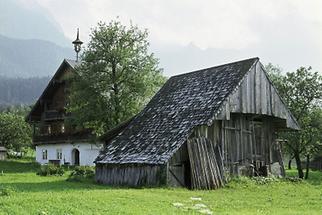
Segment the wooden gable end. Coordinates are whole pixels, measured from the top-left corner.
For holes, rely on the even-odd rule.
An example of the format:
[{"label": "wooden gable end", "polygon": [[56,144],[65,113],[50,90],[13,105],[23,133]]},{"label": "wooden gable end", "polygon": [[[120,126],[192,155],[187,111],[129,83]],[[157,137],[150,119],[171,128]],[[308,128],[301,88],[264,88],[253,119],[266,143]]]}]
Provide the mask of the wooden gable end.
[{"label": "wooden gable end", "polygon": [[46,108],[55,109],[63,109],[63,108],[65,104],[65,80],[69,78],[70,74],[74,71],[74,69],[70,63],[65,60],[64,60],[46,87],[41,95],[28,115],[27,114],[26,120],[30,122],[36,122],[41,120],[41,117],[42,113],[47,109],[45,108],[46,104],[51,104]]},{"label": "wooden gable end", "polygon": [[239,85],[227,99],[221,110],[215,119],[223,119],[230,120],[230,113],[239,113],[248,114],[265,115],[274,117],[284,120],[284,125],[280,127],[288,128],[298,130],[299,126],[294,117],[288,109],[279,95],[276,89],[271,82],[268,77],[261,63],[258,61],[244,77]]}]

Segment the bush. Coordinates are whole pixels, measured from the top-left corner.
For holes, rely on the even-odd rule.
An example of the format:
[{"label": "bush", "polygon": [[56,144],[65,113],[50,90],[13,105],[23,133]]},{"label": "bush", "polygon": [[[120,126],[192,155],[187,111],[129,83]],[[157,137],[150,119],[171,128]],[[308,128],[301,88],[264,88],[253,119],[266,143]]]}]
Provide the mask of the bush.
[{"label": "bush", "polygon": [[0,196],[8,196],[12,195],[15,191],[13,188],[9,187],[0,187]]},{"label": "bush", "polygon": [[77,166],[71,173],[68,178],[67,181],[86,181],[90,180],[90,181],[94,179],[95,172],[94,167],[84,166]]},{"label": "bush", "polygon": [[64,175],[64,171],[65,172],[63,167],[51,164],[47,164],[49,165],[42,165],[37,173],[37,175],[43,176],[47,176],[52,175],[60,176]]},{"label": "bush", "polygon": [[280,180],[278,178],[274,177],[268,177],[256,176],[258,177],[253,177],[252,180],[258,185],[264,185],[269,184],[273,182],[279,182]]},{"label": "bush", "polygon": [[285,181],[296,183],[300,183],[303,182],[303,179],[296,177],[285,177]]}]

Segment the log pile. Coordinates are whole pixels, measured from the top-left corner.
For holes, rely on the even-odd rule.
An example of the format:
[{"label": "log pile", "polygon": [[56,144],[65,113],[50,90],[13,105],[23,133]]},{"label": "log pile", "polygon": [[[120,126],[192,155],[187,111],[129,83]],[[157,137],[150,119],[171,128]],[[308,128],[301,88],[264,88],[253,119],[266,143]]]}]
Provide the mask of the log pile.
[{"label": "log pile", "polygon": [[188,140],[188,148],[189,158],[191,166],[191,173],[192,189],[216,189],[220,187],[224,186],[223,169],[223,164],[220,152],[219,147],[212,142],[212,141],[208,139],[203,137],[193,138]]}]

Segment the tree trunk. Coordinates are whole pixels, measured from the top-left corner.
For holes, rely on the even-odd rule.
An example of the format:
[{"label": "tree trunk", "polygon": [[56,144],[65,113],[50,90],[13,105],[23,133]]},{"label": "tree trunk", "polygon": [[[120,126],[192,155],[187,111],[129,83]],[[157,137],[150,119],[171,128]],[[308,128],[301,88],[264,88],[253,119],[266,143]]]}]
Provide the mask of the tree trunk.
[{"label": "tree trunk", "polygon": [[296,162],[298,173],[299,178],[302,178],[303,180],[304,175],[303,170],[301,164],[300,155],[297,151],[296,153],[295,151],[294,156]]},{"label": "tree trunk", "polygon": [[112,88],[114,92],[114,111],[115,116],[114,118],[116,126],[119,122],[120,124],[120,109],[119,92],[119,87],[117,83],[116,72],[116,64],[114,63],[112,63],[112,86],[113,86]]},{"label": "tree trunk", "polygon": [[309,175],[309,171],[310,161],[310,156],[308,153],[306,156],[306,168],[305,179],[308,179]]},{"label": "tree trunk", "polygon": [[289,159],[288,165],[288,169],[291,170],[292,169],[291,164],[292,166],[292,159]]}]

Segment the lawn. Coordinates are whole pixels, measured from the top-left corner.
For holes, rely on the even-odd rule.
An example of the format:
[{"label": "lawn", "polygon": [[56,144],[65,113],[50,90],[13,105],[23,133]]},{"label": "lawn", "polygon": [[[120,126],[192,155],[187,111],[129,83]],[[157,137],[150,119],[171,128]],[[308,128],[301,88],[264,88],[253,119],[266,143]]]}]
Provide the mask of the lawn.
[{"label": "lawn", "polygon": [[[262,184],[257,181],[244,178],[238,180],[234,180],[222,189],[210,191],[192,191],[185,189],[163,188],[147,188],[137,189],[113,188],[92,183],[68,182],[66,180],[68,173],[63,176],[40,177],[34,174],[39,166],[29,161],[0,161],[0,214],[87,214],[203,214],[237,214],[322,214],[322,174],[318,172],[311,172],[311,179],[304,182],[292,182],[284,180],[273,181]],[[290,175],[296,172],[289,172]]]}]

